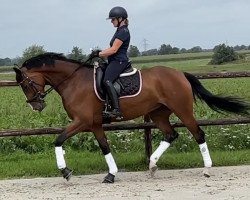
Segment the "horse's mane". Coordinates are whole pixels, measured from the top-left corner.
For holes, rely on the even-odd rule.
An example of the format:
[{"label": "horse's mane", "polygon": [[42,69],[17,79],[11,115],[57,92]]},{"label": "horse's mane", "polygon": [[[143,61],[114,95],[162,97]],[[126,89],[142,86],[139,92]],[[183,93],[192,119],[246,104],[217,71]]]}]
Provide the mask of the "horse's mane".
[{"label": "horse's mane", "polygon": [[22,67],[27,67],[25,68],[30,69],[36,67],[40,67],[45,64],[46,65],[54,65],[55,61],[55,60],[59,60],[69,62],[78,64],[82,66],[90,67],[93,66],[82,62],[77,60],[71,59],[70,59],[66,57],[61,53],[47,52],[48,53],[44,53],[31,58],[25,61],[22,65]]}]

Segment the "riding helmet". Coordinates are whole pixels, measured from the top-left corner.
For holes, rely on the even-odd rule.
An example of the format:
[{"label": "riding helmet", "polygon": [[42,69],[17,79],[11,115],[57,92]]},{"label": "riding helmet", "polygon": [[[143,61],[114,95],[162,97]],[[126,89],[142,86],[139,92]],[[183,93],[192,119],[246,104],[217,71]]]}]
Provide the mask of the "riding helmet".
[{"label": "riding helmet", "polygon": [[127,12],[123,7],[117,6],[118,7],[114,7],[110,10],[109,15],[109,17],[107,19],[117,18],[122,17],[120,18],[126,19],[128,16]]}]

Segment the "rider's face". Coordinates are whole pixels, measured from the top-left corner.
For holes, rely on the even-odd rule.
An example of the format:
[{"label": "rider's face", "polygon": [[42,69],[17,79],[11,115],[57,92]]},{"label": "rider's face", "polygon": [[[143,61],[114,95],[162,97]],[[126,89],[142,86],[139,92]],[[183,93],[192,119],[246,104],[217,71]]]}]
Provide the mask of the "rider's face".
[{"label": "rider's face", "polygon": [[116,18],[112,18],[111,20],[111,24],[112,23],[114,27],[118,27],[118,19]]}]

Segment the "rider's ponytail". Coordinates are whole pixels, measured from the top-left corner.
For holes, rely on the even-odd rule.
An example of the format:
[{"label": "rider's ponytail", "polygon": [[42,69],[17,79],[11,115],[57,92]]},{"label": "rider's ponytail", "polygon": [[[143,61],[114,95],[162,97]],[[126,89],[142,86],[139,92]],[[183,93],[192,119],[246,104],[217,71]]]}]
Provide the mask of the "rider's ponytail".
[{"label": "rider's ponytail", "polygon": [[125,25],[129,25],[129,21],[127,18],[125,19],[124,20]]}]

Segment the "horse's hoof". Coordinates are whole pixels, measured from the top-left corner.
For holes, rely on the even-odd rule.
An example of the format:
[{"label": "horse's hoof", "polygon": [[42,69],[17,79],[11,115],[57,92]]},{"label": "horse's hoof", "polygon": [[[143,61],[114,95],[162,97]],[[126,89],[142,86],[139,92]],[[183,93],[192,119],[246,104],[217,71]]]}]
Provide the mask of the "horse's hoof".
[{"label": "horse's hoof", "polygon": [[68,181],[69,181],[73,172],[73,170],[70,170],[70,169],[66,167],[67,168],[62,169],[61,171],[63,175],[64,178]]},{"label": "horse's hoof", "polygon": [[114,175],[110,173],[108,173],[108,174],[104,179],[102,183],[114,183],[114,181],[115,175]]},{"label": "horse's hoof", "polygon": [[158,167],[156,165],[150,168],[150,176],[153,177],[154,177],[155,174],[158,169]]},{"label": "horse's hoof", "polygon": [[151,160],[149,164],[150,176],[153,177],[154,177],[155,174],[158,169],[157,165],[153,162]]},{"label": "horse's hoof", "polygon": [[209,168],[204,168],[203,173],[204,176],[208,178],[210,177],[209,170]]}]

